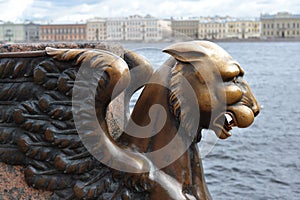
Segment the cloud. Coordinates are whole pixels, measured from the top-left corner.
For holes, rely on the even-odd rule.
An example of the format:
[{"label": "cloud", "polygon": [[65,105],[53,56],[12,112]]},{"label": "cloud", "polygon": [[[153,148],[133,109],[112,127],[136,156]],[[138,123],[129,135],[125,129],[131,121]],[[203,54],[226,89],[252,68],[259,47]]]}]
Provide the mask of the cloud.
[{"label": "cloud", "polygon": [[187,16],[213,16],[217,15],[224,16],[228,15],[235,17],[259,17],[261,13],[269,13],[274,14],[281,11],[287,11],[296,14],[300,12],[300,5],[299,0],[254,0],[250,1],[230,0],[180,0],[176,1],[172,0],[116,0],[89,0],[85,1],[77,0],[68,1],[54,0],[10,0],[6,1],[0,0],[1,11],[0,15],[0,19],[13,21],[22,19],[35,20],[33,21],[39,20],[61,22],[77,22],[95,17],[122,17],[137,14],[144,16],[148,14],[158,17],[165,18]]},{"label": "cloud", "polygon": [[0,6],[1,10],[0,15],[0,20],[7,21],[18,21],[22,20],[23,16],[23,12],[32,4],[33,4],[34,0],[3,0],[5,1],[0,1]]}]

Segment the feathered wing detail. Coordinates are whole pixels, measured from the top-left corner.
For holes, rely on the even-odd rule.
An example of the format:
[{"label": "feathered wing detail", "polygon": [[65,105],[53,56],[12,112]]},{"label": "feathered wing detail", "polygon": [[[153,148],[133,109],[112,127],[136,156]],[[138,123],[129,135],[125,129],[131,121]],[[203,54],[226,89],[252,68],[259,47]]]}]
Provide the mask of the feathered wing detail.
[{"label": "feathered wing detail", "polygon": [[[25,180],[31,187],[55,191],[56,198],[69,199],[122,199],[137,198],[142,191],[132,192],[125,187],[122,173],[111,169],[98,161],[89,153],[80,140],[74,122],[72,110],[72,91],[78,71],[81,65],[88,65],[92,68],[100,67],[107,73],[98,80],[98,89],[102,90],[95,99],[100,101],[104,111],[111,100],[111,91],[110,84],[115,81],[116,76],[123,77],[124,88],[129,84],[129,74],[126,63],[119,57],[107,51],[79,49],[57,49],[47,48],[46,51],[32,52],[20,54],[15,53],[8,56],[0,56],[0,161],[10,164],[24,165]],[[119,62],[123,65],[113,69],[109,67],[112,62]],[[146,198],[146,194],[141,195]]]}]

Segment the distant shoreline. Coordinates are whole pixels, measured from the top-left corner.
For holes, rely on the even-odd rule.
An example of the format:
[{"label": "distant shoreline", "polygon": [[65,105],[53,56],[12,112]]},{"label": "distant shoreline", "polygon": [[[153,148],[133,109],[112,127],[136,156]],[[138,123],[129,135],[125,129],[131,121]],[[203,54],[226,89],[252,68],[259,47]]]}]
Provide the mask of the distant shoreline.
[{"label": "distant shoreline", "polygon": [[193,39],[187,40],[181,39],[183,40],[178,39],[174,39],[157,41],[111,41],[114,42],[119,42],[122,44],[126,44],[143,43],[147,44],[164,43],[173,43],[187,41],[196,40],[194,41],[201,40],[206,40],[217,43],[218,42],[238,42],[236,43],[243,42],[300,42],[300,38],[272,38],[264,39],[258,38],[244,39],[228,38],[226,39]]},{"label": "distant shoreline", "polygon": [[123,40],[117,41],[112,41],[104,40],[96,42],[97,41],[69,41],[61,42],[63,41],[43,42],[45,41],[39,42],[31,42],[27,43],[25,42],[20,42],[0,43],[0,49],[4,46],[19,45],[21,44],[22,46],[31,45],[37,46],[42,45],[46,46],[49,45],[55,45],[60,44],[67,45],[65,44],[81,45],[79,44],[89,45],[105,43],[117,43],[121,45],[124,44],[149,44],[170,43],[175,43],[179,42],[195,40],[195,41],[199,40],[205,40],[217,43],[220,42],[227,43],[225,42],[232,43],[239,43],[260,42],[264,43],[271,42],[293,42],[298,43],[300,42],[300,38],[273,38],[263,39],[259,38],[239,39],[235,38],[217,39],[192,39],[192,38],[189,40],[183,40],[175,39],[156,41],[130,41],[126,40],[122,41]]},{"label": "distant shoreline", "polygon": [[256,39],[250,38],[252,39],[213,39],[209,41],[216,42],[300,42],[300,38],[270,38],[266,39],[254,38]]}]

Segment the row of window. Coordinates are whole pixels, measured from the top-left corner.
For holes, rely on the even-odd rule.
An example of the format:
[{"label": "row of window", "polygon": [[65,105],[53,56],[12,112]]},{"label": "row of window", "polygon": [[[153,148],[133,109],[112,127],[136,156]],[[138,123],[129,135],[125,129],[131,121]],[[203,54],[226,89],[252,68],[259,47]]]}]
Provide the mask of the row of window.
[{"label": "row of window", "polygon": [[88,31],[90,32],[94,32],[99,31],[97,32],[101,31],[99,32],[104,32],[107,30],[105,28],[101,29],[103,28],[95,28],[97,29],[91,28],[93,29],[89,28]]},{"label": "row of window", "polygon": [[140,28],[128,28],[125,30],[133,32],[138,32],[143,30]]},{"label": "row of window", "polygon": [[[140,32],[144,31],[149,32],[157,32],[158,30],[158,28],[145,28],[145,29],[133,27],[127,28],[126,29],[122,28],[111,27],[106,30],[109,32],[124,31],[124,30],[132,32]],[[93,32],[96,30],[92,29],[88,31]],[[102,29],[99,30],[102,31]]]},{"label": "row of window", "polygon": [[177,22],[172,22],[172,26],[171,24],[172,28],[173,26],[175,27],[178,26],[176,27],[181,26],[198,26],[199,22],[198,21],[192,22],[188,22],[182,21],[184,22],[179,21]]},{"label": "row of window", "polygon": [[124,25],[139,26],[143,25],[152,26],[157,25],[157,21],[125,21],[127,22],[123,21],[109,21],[111,22],[107,22],[107,26],[117,26]]},{"label": "row of window", "polygon": [[243,30],[239,29],[229,29],[228,32],[234,33],[245,32],[251,33],[250,32],[254,33],[258,33],[261,31],[258,29],[247,29]]},{"label": "row of window", "polygon": [[199,38],[214,39],[221,39],[225,37],[222,35],[220,35],[216,33],[207,33],[209,34],[206,34],[202,35],[204,34],[199,35]]},{"label": "row of window", "polygon": [[105,40],[106,38],[102,36],[102,37],[97,38],[92,36],[90,36],[89,35],[88,40],[92,41],[91,40],[97,41],[98,40]]},{"label": "row of window", "polygon": [[157,34],[148,33],[147,35],[146,33],[146,37],[152,38],[156,38],[160,36]]},{"label": "row of window", "polygon": [[106,31],[111,32],[121,32],[123,30],[120,28],[110,28]]},{"label": "row of window", "polygon": [[211,28],[224,27],[227,25],[223,24],[200,24],[200,27]]},{"label": "row of window", "polygon": [[40,37],[40,40],[49,41],[53,40],[56,41],[72,40],[84,40],[85,38],[85,37],[80,35],[79,37],[79,35],[71,36],[61,36],[55,35],[57,36],[44,36]]},{"label": "row of window", "polygon": [[[256,23],[229,23],[229,27],[247,27],[245,26],[252,27],[259,27],[259,23],[255,22]],[[200,23],[199,26],[202,27],[206,28],[221,27],[226,27],[227,24],[225,23]],[[193,27],[198,26],[198,24],[179,23],[175,23],[177,24],[172,24],[173,29],[174,28],[179,27],[190,27],[188,26]]]},{"label": "row of window", "polygon": [[172,30],[175,32],[188,33],[186,34],[190,33],[194,33],[199,32],[197,30],[193,29],[184,29],[180,30]]},{"label": "row of window", "polygon": [[259,24],[257,23],[250,23],[244,24],[246,23],[238,24],[240,23],[237,23],[233,24],[229,24],[229,28],[238,27],[242,26],[240,27],[247,27],[245,26],[252,27],[258,28],[259,26]]},{"label": "row of window", "polygon": [[87,24],[87,27],[91,28],[95,28],[106,27],[106,25],[104,24],[98,23],[94,23],[96,24]]},{"label": "row of window", "polygon": [[122,36],[122,34],[120,33],[116,33],[112,34],[110,34],[109,33],[108,38],[121,38]]},{"label": "row of window", "polygon": [[149,32],[157,32],[159,30],[156,28],[146,28],[146,31]]},{"label": "row of window", "polygon": [[133,34],[127,34],[126,37],[129,38],[140,38],[144,35],[140,34],[136,34],[132,33]]},{"label": "row of window", "polygon": [[263,34],[265,36],[274,36],[275,33],[277,37],[278,36],[300,36],[300,32],[299,30],[297,31],[264,31]]},{"label": "row of window", "polygon": [[40,31],[43,33],[48,34],[54,34],[52,33],[61,34],[67,34],[72,33],[74,34],[79,33],[83,33],[81,34],[85,33],[85,29],[83,28],[55,28],[57,29],[49,28],[44,28]]},{"label": "row of window", "polygon": [[268,24],[270,23],[266,24],[264,22],[263,27],[264,28],[272,28],[272,29],[276,27],[277,28],[299,28],[300,26],[300,24],[299,23],[295,23],[295,22],[293,23],[279,23],[273,24],[275,23]]},{"label": "row of window", "polygon": [[217,32],[221,33],[221,32],[225,33],[227,31],[224,29],[212,30],[208,30],[204,29],[206,30],[200,30],[201,33],[213,33]]}]

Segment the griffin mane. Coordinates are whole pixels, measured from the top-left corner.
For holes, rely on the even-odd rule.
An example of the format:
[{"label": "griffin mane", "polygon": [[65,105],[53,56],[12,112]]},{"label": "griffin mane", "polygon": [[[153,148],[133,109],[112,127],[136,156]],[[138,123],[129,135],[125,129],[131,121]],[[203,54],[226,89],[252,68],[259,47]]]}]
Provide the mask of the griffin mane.
[{"label": "griffin mane", "polygon": [[190,107],[188,106],[180,106],[183,105],[188,105],[188,98],[185,94],[184,96],[184,91],[182,87],[182,81],[184,78],[185,73],[183,67],[183,65],[177,62],[172,66],[171,65],[170,80],[170,84],[169,82],[170,87],[169,98],[168,96],[169,108],[170,112],[173,114],[178,123],[178,126],[180,126],[185,130],[184,132],[188,135],[183,135],[183,138],[188,137],[186,136],[192,137],[191,132],[193,120],[189,120]]}]

